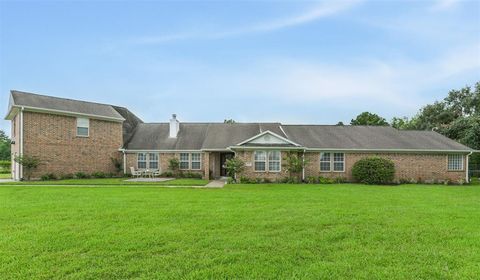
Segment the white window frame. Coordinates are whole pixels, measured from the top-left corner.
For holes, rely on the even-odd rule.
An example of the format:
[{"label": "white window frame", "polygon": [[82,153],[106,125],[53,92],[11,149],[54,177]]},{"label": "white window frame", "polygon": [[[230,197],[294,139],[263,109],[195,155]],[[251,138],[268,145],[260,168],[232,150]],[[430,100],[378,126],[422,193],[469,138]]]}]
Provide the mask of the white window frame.
[{"label": "white window frame", "polygon": [[[341,152],[320,152],[319,157],[319,171],[322,172],[336,172],[340,173],[345,172],[345,153]],[[342,170],[335,170],[335,163],[343,163],[343,166]],[[322,170],[321,167],[322,163],[328,163],[329,165],[329,170]],[[335,160],[335,154],[342,154],[342,160]],[[326,160],[322,160],[322,155],[325,155],[323,154],[328,154],[330,159]]]},{"label": "white window frame", "polygon": [[[281,172],[281,151],[276,150],[272,150],[267,152],[268,172]],[[277,163],[278,161],[278,170],[271,170],[270,165],[272,161],[272,163]],[[278,153],[278,160],[269,158],[271,157],[269,156],[274,153]]]},{"label": "white window frame", "polygon": [[[448,154],[447,157],[447,171],[463,171],[464,169],[464,155],[462,154]],[[460,160],[459,163],[459,165],[453,164],[452,165],[450,164],[451,160]]]},{"label": "white window frame", "polygon": [[[190,161],[190,169],[193,170],[201,170],[202,168],[202,157],[201,153],[190,153],[190,157],[189,155]],[[198,163],[198,168],[193,168],[193,163]],[[198,160],[194,160],[193,157],[194,155],[198,155]]]},{"label": "white window frame", "polygon": [[[147,159],[147,153],[137,153],[137,168],[140,169],[146,169],[148,165],[147,164],[148,160]],[[140,167],[140,162],[145,163],[145,167]],[[140,160],[140,156],[143,155],[144,155],[144,159]]]},{"label": "white window frame", "polygon": [[[190,153],[179,153],[179,169],[182,170],[189,170],[190,168]],[[186,163],[185,162],[187,163],[187,167],[186,168],[182,168],[182,163]],[[185,160],[183,159],[182,161],[182,155],[187,155],[187,159]]]},{"label": "white window frame", "polygon": [[[281,159],[282,161],[281,155],[281,151],[279,150],[270,150],[272,151],[264,150],[255,150],[253,154],[253,159],[254,165],[253,167],[255,172],[263,172],[276,173],[281,172],[282,169],[281,164]],[[279,170],[270,170],[270,161],[273,162],[278,162],[279,164]],[[257,170],[256,165],[257,162],[264,162],[265,166],[265,170]],[[276,152],[280,153],[279,154],[279,159],[277,160],[270,160],[270,154]],[[257,160],[256,157],[257,153],[263,153],[264,155],[264,160]]]},{"label": "white window frame", "polygon": [[[331,167],[333,172],[345,172],[345,153],[336,152],[336,153],[334,151],[332,158],[331,156],[332,162],[332,163]],[[335,170],[335,163],[342,163],[342,170]],[[340,154],[342,155],[342,160],[338,161],[339,160],[335,160],[335,154]]]},{"label": "white window frame", "polygon": [[[148,153],[147,156],[147,168],[150,169],[155,169],[160,170],[159,165],[159,154],[157,153]],[[155,168],[151,166],[151,163],[156,163],[156,167]],[[153,157],[153,161],[152,159]]]},{"label": "white window frame", "polygon": [[[267,159],[268,155],[265,151],[256,150],[253,155],[254,167],[254,171],[257,172],[266,172],[268,169]],[[256,163],[258,162],[261,163],[263,162],[264,164],[264,170],[259,170],[258,171]],[[257,153],[263,153],[264,156],[262,157],[265,159],[261,160],[262,159],[258,160],[257,158]]]},{"label": "white window frame", "polygon": [[[137,153],[137,168],[140,169],[156,169],[160,170],[160,166],[159,155],[158,153],[154,153],[150,152],[151,153],[145,152],[141,152],[143,153]],[[156,162],[157,167],[155,168],[151,167],[151,163],[153,162]],[[139,162],[145,163],[145,167],[140,167]],[[140,160],[140,155],[144,155],[144,159],[142,160]]]},{"label": "white window frame", "polygon": [[[328,152],[321,152],[319,156],[319,168],[320,172],[331,172],[332,168],[332,153]],[[328,170],[322,170],[322,163],[328,163],[329,165],[329,166]],[[328,160],[322,160],[322,155],[326,155],[324,154],[328,154],[329,156]]]},{"label": "white window frame", "polygon": [[[76,122],[76,136],[79,137],[89,137],[89,130],[90,132],[89,125],[89,119],[87,118],[83,118],[77,117]],[[83,135],[78,133],[78,129],[81,128],[86,128],[87,130],[87,135]]]}]

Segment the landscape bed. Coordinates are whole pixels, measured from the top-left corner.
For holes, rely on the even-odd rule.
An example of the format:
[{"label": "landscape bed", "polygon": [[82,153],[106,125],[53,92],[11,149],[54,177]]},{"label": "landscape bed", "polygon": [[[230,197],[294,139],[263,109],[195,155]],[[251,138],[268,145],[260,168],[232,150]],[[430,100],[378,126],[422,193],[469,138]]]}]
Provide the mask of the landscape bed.
[{"label": "landscape bed", "polygon": [[329,278],[360,279],[390,278],[403,279],[421,278],[426,279],[475,279],[480,273],[480,186],[442,186],[426,185],[370,186],[350,184],[334,185],[228,185],[222,189],[181,189],[117,186],[92,188],[9,186],[1,185],[0,192],[0,275],[5,278],[74,278],[78,279],[155,278],[178,279],[182,278],[307,279]]}]

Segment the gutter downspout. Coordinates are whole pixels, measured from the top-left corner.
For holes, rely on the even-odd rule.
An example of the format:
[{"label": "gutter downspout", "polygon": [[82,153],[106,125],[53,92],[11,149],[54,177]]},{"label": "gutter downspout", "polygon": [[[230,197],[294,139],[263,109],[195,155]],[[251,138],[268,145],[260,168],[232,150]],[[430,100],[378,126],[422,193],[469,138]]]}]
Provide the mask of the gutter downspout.
[{"label": "gutter downspout", "polygon": [[121,149],[121,150],[123,154],[123,173],[125,176],[126,172],[126,156],[125,149]]},{"label": "gutter downspout", "polygon": [[470,182],[469,177],[469,156],[472,155],[473,152],[470,152],[470,153],[466,155],[466,183],[469,183]]},{"label": "gutter downspout", "polygon": [[[20,115],[20,127],[19,132],[20,140],[19,155],[22,156],[23,156],[23,152],[24,130],[24,117],[23,115],[24,109],[23,105],[21,108]],[[23,165],[20,165],[19,163],[19,179],[20,181],[23,177]]]},{"label": "gutter downspout", "polygon": [[305,149],[303,150],[302,159],[302,181],[305,181]]}]

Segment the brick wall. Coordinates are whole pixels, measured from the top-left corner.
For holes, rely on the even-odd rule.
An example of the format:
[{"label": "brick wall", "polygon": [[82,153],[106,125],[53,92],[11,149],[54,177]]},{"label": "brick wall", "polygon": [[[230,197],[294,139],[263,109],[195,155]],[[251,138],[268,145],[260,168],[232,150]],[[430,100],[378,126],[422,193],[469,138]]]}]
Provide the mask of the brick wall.
[{"label": "brick wall", "polygon": [[309,162],[305,170],[305,176],[321,176],[333,178],[338,177],[344,177],[351,181],[353,180],[352,175],[352,168],[355,162],[363,158],[371,156],[376,156],[389,159],[394,162],[396,171],[395,180],[407,180],[440,181],[450,180],[454,182],[465,181],[465,177],[466,171],[447,171],[447,154],[414,154],[406,153],[402,154],[396,153],[381,153],[377,154],[371,153],[345,153],[345,172],[321,172],[319,164],[319,152],[313,153],[306,153],[306,158]]},{"label": "brick wall", "polygon": [[32,173],[32,178],[38,178],[45,173],[64,174],[69,174],[81,171],[86,173],[101,172],[114,172],[115,170],[110,158],[115,157],[120,158],[121,154],[118,150],[122,145],[122,123],[118,122],[113,122],[91,119],[89,124],[90,128],[89,137],[76,137],[76,117],[71,117],[44,113],[24,112],[24,154],[39,157],[41,161],[40,166]]}]

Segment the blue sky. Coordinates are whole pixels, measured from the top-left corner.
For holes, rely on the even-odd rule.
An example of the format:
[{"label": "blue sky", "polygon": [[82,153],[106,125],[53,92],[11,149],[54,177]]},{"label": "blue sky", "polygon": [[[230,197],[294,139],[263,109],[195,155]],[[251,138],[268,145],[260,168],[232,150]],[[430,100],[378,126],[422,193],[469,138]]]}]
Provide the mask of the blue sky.
[{"label": "blue sky", "polygon": [[[390,119],[394,116],[411,116],[423,105],[445,97],[448,91],[480,80],[480,1],[443,1],[325,1],[321,2],[277,1],[238,1],[190,2],[64,1],[0,1],[0,86],[1,110],[6,113],[9,91],[13,89],[125,106],[148,122],[166,122],[172,113],[177,113],[181,121],[223,121],[226,117],[240,121],[280,121],[286,123],[305,123],[334,124],[340,121],[348,122],[362,111],[371,111]],[[0,128],[9,128],[8,122],[2,121]]]}]

